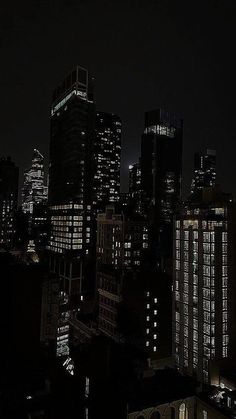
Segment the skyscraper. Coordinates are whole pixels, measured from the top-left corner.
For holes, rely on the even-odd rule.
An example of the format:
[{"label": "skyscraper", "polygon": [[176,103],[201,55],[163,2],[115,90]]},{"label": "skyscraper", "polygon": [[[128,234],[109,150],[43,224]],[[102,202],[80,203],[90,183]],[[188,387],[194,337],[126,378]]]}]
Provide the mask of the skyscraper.
[{"label": "skyscraper", "polygon": [[45,185],[44,172],[44,158],[42,154],[36,148],[33,151],[32,166],[24,172],[24,181],[22,191],[22,209],[24,213],[32,214],[33,212],[34,205],[45,203],[47,200],[47,186]]},{"label": "skyscraper", "polygon": [[60,283],[60,315],[58,320],[57,355],[68,354],[68,322],[71,310],[76,310],[83,299],[92,289],[92,271],[94,264],[89,264],[92,253],[93,215],[93,207],[95,203],[93,195],[94,161],[94,137],[95,107],[93,97],[93,80],[89,75],[87,70],[78,66],[70,72],[54,92],[51,110],[51,131],[50,152],[49,187],[50,235],[48,245],[50,260],[50,270],[52,274],[56,274]]},{"label": "skyscraper", "polygon": [[0,159],[0,247],[11,248],[14,232],[14,220],[15,212],[17,208],[18,188],[18,183],[19,171],[18,167],[16,167],[14,162],[8,157],[7,159],[3,158]]},{"label": "skyscraper", "polygon": [[191,190],[191,194],[207,187],[214,187],[216,182],[216,151],[214,150],[206,149],[206,151],[201,153],[195,153],[194,158],[194,176],[192,181]]},{"label": "skyscraper", "polygon": [[199,381],[205,383],[211,383],[211,364],[233,356],[235,352],[235,284],[235,253],[236,221],[235,204],[230,203],[230,196],[213,189],[202,189],[202,196],[185,204],[179,215],[176,215],[174,241],[174,256],[175,262],[174,271],[173,308],[173,350],[176,366],[183,373],[196,376]]},{"label": "skyscraper", "polygon": [[95,137],[95,152],[94,154],[95,158],[96,170],[94,182],[95,193],[98,211],[105,210],[105,206],[110,203],[116,202],[119,200],[120,186],[120,169],[121,147],[121,121],[119,117],[111,113],[100,112],[96,112]]},{"label": "skyscraper", "polygon": [[153,226],[152,233],[153,250],[155,254],[155,260],[158,260],[159,265],[163,264],[163,258],[171,258],[172,228],[172,221],[173,215],[180,200],[181,192],[182,164],[183,121],[172,114],[159,109],[145,113],[145,128],[141,143],[141,172],[144,206],[146,212],[150,211]]},{"label": "skyscraper", "polygon": [[139,158],[139,162],[129,165],[129,206],[131,206],[137,214],[138,213],[144,215],[145,211],[144,212],[143,201],[142,181],[141,178],[141,163]]},{"label": "skyscraper", "polygon": [[137,163],[131,164],[129,166],[129,192],[132,198],[133,198],[138,194],[140,193],[141,189],[141,169],[140,158],[139,161]]}]

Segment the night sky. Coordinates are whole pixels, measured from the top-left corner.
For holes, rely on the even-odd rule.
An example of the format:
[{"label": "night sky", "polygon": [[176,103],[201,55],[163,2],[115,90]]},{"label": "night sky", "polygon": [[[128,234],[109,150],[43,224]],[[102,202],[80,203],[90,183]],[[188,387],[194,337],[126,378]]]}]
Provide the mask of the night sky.
[{"label": "night sky", "polygon": [[48,157],[49,137],[49,112],[52,89],[76,63],[86,67],[96,79],[96,95],[97,109],[117,113],[123,120],[122,177],[124,186],[128,164],[136,161],[140,151],[140,139],[143,129],[144,111],[159,107],[178,112],[184,119],[184,163],[185,193],[190,183],[194,152],[206,146],[216,148],[218,180],[226,191],[236,192],[236,164],[235,107],[236,91],[235,87],[236,69],[235,61],[236,49],[236,0],[171,1],[167,0],[124,1],[60,0],[47,0],[9,1],[0,5],[1,93],[0,97],[1,125],[0,155],[11,155],[23,171],[30,163],[33,148],[37,147]]}]

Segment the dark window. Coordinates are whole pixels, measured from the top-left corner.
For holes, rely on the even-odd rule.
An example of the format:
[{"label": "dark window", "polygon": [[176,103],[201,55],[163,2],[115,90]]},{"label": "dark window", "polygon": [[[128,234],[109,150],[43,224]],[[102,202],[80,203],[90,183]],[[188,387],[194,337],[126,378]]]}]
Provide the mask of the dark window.
[{"label": "dark window", "polygon": [[156,411],[157,412],[153,412],[150,417],[150,419],[160,419],[161,418],[160,413]]}]

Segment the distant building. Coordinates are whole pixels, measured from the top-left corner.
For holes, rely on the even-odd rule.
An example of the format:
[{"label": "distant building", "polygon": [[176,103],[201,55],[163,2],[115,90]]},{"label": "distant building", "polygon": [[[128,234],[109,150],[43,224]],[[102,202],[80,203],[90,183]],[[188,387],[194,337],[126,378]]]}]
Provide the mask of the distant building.
[{"label": "distant building", "polygon": [[146,194],[149,204],[153,205],[160,223],[170,223],[177,203],[179,202],[181,191],[182,167],[182,151],[183,129],[183,121],[172,114],[159,109],[145,113],[145,128],[141,143],[141,161],[142,187]]},{"label": "distant building", "polygon": [[130,203],[133,207],[135,212],[139,213],[144,215],[143,202],[142,180],[141,173],[141,167],[140,158],[139,161],[136,163],[129,165],[129,187]]},{"label": "distant building", "polygon": [[129,192],[132,198],[136,196],[136,194],[140,193],[141,187],[141,169],[140,158],[139,161],[137,163],[131,164],[129,166]]},{"label": "distant building", "polygon": [[142,189],[144,192],[143,201],[145,212],[150,214],[148,215],[152,225],[151,238],[155,266],[157,264],[162,271],[166,271],[166,260],[172,258],[172,220],[181,196],[182,162],[183,121],[174,114],[158,109],[145,113],[145,125],[144,132],[141,143],[141,169]]},{"label": "distant building", "polygon": [[183,373],[195,376],[201,383],[211,383],[212,379],[210,368],[212,363],[235,356],[235,303],[236,299],[235,286],[235,256],[236,218],[235,205],[231,201],[230,196],[215,189],[203,189],[196,200],[188,201],[176,217],[174,239],[173,325],[173,350],[176,367]]},{"label": "distant building", "polygon": [[199,153],[195,153],[194,160],[194,176],[192,181],[191,190],[191,194],[207,187],[214,187],[216,183],[216,151],[214,150],[206,149],[205,152]]},{"label": "distant building", "polygon": [[19,170],[16,166],[14,162],[9,158],[1,158],[0,161],[0,247],[11,248],[13,244],[14,233],[15,227],[15,216],[17,208],[18,190],[18,184]]},{"label": "distant building", "polygon": [[96,168],[96,172],[94,177],[95,199],[97,203],[97,208],[100,212],[105,210],[105,206],[114,202],[118,202],[120,190],[120,169],[121,147],[121,130],[122,126],[120,118],[118,116],[111,113],[100,112],[96,112],[95,135],[95,148],[94,152]]},{"label": "distant building", "polygon": [[24,213],[32,214],[34,206],[35,205],[47,202],[48,195],[47,186],[45,185],[44,172],[44,158],[40,152],[36,149],[34,149],[33,154],[32,163],[31,167],[24,172],[24,181],[22,191],[22,209]]}]

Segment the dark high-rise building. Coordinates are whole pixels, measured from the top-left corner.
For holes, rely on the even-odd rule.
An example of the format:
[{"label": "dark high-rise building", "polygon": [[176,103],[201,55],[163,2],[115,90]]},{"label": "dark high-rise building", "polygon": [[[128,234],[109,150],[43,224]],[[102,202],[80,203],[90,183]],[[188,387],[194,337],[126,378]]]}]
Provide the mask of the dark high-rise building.
[{"label": "dark high-rise building", "polygon": [[139,160],[136,164],[129,165],[129,206],[131,206],[135,212],[144,215],[145,212],[143,206],[143,193],[142,189],[141,170],[141,163],[139,158]]},{"label": "dark high-rise building", "polygon": [[131,197],[133,198],[140,193],[141,189],[141,169],[140,158],[139,161],[136,163],[129,165],[129,192]]},{"label": "dark high-rise building", "polygon": [[176,367],[183,373],[196,376],[199,381],[205,383],[212,383],[211,367],[214,363],[235,357],[235,301],[236,297],[235,280],[235,258],[236,218],[235,205],[231,201],[230,196],[214,189],[208,188],[202,190],[201,196],[186,203],[180,213],[176,216],[174,240],[174,276],[173,299],[173,350]]},{"label": "dark high-rise building", "polygon": [[0,247],[11,248],[13,242],[14,230],[14,221],[15,213],[17,208],[18,188],[18,183],[19,171],[18,167],[16,167],[14,162],[9,158],[1,158],[0,163]]},{"label": "dark high-rise building", "polygon": [[48,244],[50,259],[50,272],[56,274],[60,283],[60,294],[59,303],[61,307],[58,321],[57,350],[58,355],[68,354],[68,333],[69,327],[68,322],[71,311],[76,310],[81,302],[92,290],[92,282],[93,276],[91,271],[94,267],[94,263],[90,263],[91,261],[93,242],[92,238],[93,230],[93,206],[95,202],[93,196],[94,161],[94,136],[95,108],[93,96],[93,80],[89,75],[87,70],[78,66],[70,72],[54,92],[51,110],[51,132],[49,178],[49,198],[50,232]]},{"label": "dark high-rise building", "polygon": [[206,149],[206,151],[202,153],[195,153],[194,160],[194,176],[192,181],[191,190],[191,194],[207,187],[214,187],[216,182],[216,151],[214,150]]},{"label": "dark high-rise building", "polygon": [[149,203],[154,207],[157,219],[160,224],[166,223],[170,223],[176,206],[179,201],[181,193],[182,159],[183,121],[172,114],[159,109],[145,113],[145,126],[144,133],[142,137],[141,148],[141,160],[142,186]]},{"label": "dark high-rise building", "polygon": [[111,113],[100,112],[96,112],[96,119],[95,132],[96,136],[95,141],[95,157],[96,171],[94,185],[98,211],[101,210],[105,210],[105,206],[110,203],[116,202],[119,200],[120,188],[120,169],[121,147],[121,121],[119,117]]},{"label": "dark high-rise building", "polygon": [[145,113],[145,128],[141,143],[141,172],[144,206],[145,210],[150,212],[153,226],[152,231],[153,250],[155,255],[155,261],[159,259],[159,264],[163,262],[161,259],[166,258],[171,258],[172,238],[172,221],[173,215],[180,200],[181,192],[182,160],[183,121],[172,114],[159,109]]}]

